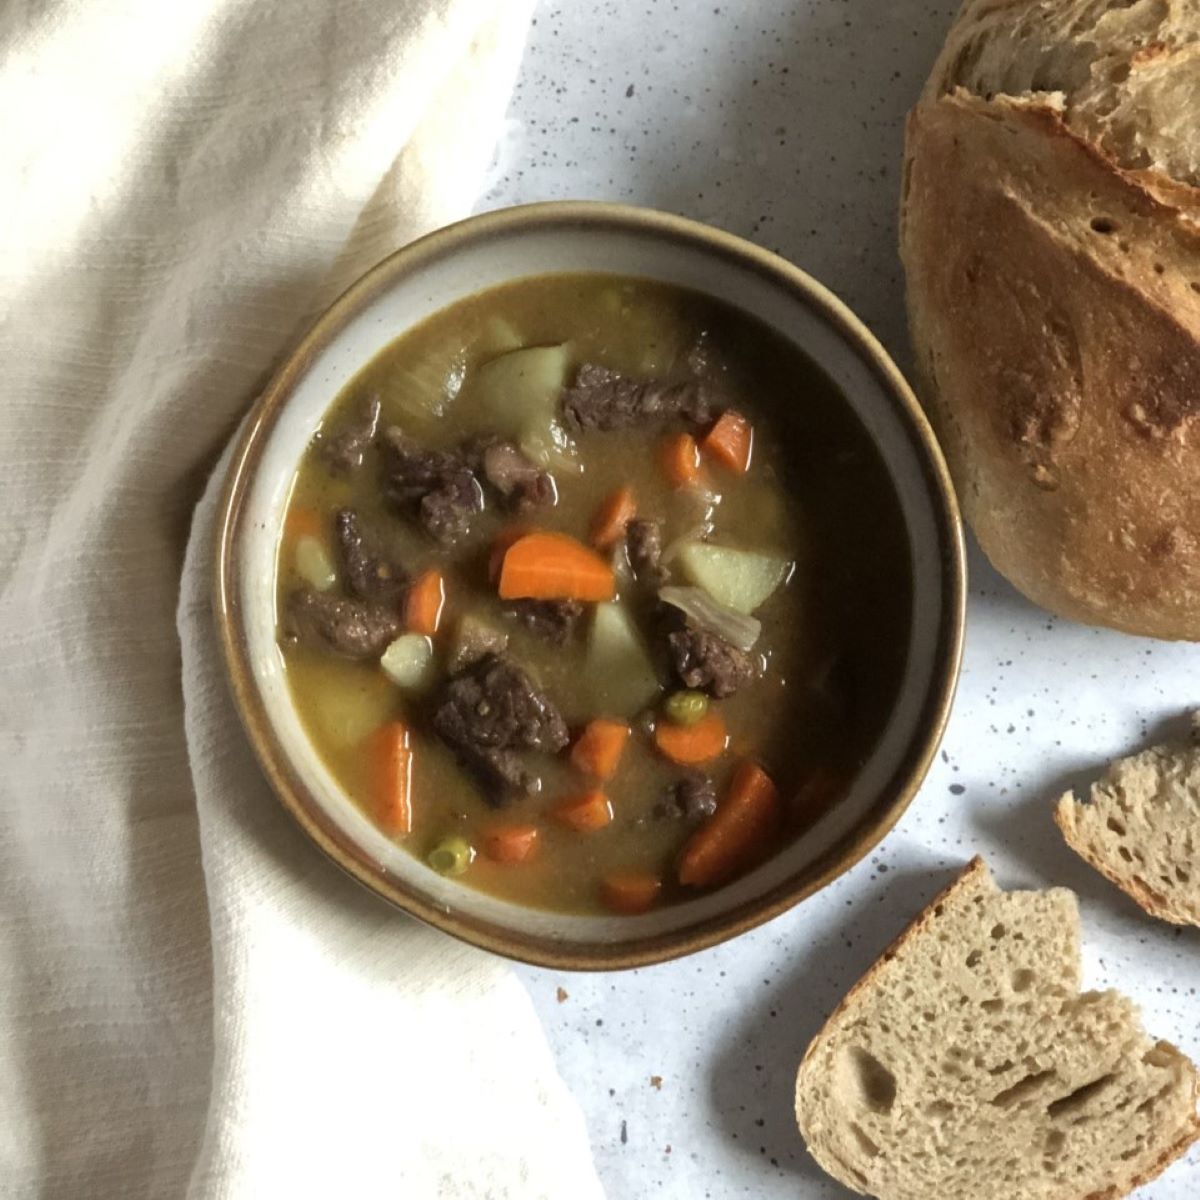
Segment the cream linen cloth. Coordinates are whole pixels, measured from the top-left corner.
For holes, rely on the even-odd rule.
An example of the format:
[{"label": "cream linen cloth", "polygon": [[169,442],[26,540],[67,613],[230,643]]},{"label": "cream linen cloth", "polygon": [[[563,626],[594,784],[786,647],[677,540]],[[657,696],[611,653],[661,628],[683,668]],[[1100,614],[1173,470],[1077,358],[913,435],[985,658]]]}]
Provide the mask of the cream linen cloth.
[{"label": "cream linen cloth", "polygon": [[0,729],[0,1194],[6,1198],[271,1197],[597,1197],[581,1118],[557,1078],[526,995],[499,963],[404,919],[356,888],[307,846],[262,784],[224,692],[208,607],[214,487],[198,510],[180,597],[179,581],[191,514],[220,449],[277,359],[315,314],[367,266],[416,234],[468,210],[486,167],[523,44],[529,4],[462,0],[8,0],[0,12]]}]

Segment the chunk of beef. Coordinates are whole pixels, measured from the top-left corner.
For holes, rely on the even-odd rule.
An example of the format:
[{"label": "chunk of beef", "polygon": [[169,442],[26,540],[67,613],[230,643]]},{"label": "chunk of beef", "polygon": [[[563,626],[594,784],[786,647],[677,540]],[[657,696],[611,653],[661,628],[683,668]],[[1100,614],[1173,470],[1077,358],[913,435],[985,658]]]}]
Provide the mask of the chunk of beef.
[{"label": "chunk of beef", "polygon": [[688,688],[707,691],[716,698],[728,697],[753,676],[754,668],[750,656],[715,634],[688,623],[668,634],[668,643],[673,667],[678,678]]},{"label": "chunk of beef", "polygon": [[408,582],[407,574],[401,566],[381,553],[363,531],[358,514],[352,509],[343,509],[336,514],[334,522],[335,544],[342,576],[348,590],[358,598],[396,605]]},{"label": "chunk of beef", "polygon": [[487,655],[448,681],[438,698],[433,715],[433,728],[455,752],[463,764],[477,775],[492,803],[503,802],[506,791],[531,789],[534,779],[516,755],[525,749],[555,754],[566,746],[569,736],[566,724],[556,707],[520,667],[501,655]]},{"label": "chunk of beef", "polygon": [[304,587],[292,593],[287,599],[284,617],[284,634],[288,639],[331,651],[352,659],[378,658],[392,641],[402,632],[402,623],[397,608],[373,602],[346,598]]},{"label": "chunk of beef", "polygon": [[502,654],[508,646],[508,634],[478,616],[468,614],[459,619],[447,659],[447,668],[453,675],[490,654]]},{"label": "chunk of beef", "polygon": [[570,638],[583,614],[584,606],[581,602],[573,600],[545,600],[521,599],[511,602],[507,607],[524,628],[539,637],[558,645],[564,644]]},{"label": "chunk of beef", "polygon": [[713,403],[710,386],[697,379],[643,381],[631,378],[595,364],[584,364],[577,372],[573,384],[564,391],[562,399],[563,412],[569,424],[581,430],[609,430],[661,423],[673,418],[680,418],[701,425],[711,419]]},{"label": "chunk of beef", "polygon": [[661,819],[681,819],[697,823],[712,815],[717,809],[717,796],[715,784],[710,778],[698,773],[692,773],[682,778],[667,788],[663,800],[656,804],[651,814]]},{"label": "chunk of beef", "polygon": [[557,490],[553,477],[534,462],[515,444],[505,441],[491,441],[480,450],[480,468],[484,478],[501,496],[513,512],[523,513],[542,506],[553,506],[557,501]]},{"label": "chunk of beef", "polygon": [[422,525],[438,541],[449,545],[469,531],[471,519],[484,508],[483,491],[473,471],[462,456],[451,452],[423,448],[396,427],[389,427],[383,433],[383,492],[390,503],[403,510],[415,511]]},{"label": "chunk of beef", "polygon": [[645,518],[633,518],[626,527],[626,546],[630,562],[636,577],[641,581],[655,585],[662,583],[667,576],[661,564],[662,548],[661,524],[657,521]]},{"label": "chunk of beef", "polygon": [[365,400],[355,419],[334,433],[326,436],[323,432],[318,443],[318,451],[333,473],[343,475],[348,474],[361,467],[365,453],[376,435],[380,416],[381,407],[378,395],[372,395]]}]

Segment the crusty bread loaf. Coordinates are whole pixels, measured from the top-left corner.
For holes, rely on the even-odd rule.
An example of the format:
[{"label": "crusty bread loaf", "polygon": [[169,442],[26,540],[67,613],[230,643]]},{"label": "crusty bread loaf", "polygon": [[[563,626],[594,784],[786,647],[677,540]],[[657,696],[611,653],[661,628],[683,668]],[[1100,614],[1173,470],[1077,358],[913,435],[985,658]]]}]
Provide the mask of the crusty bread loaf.
[{"label": "crusty bread loaf", "polygon": [[1200,639],[1200,109],[1200,2],[1196,0],[967,0],[908,123],[901,234],[919,389],[943,444],[965,512],[992,563],[1033,600],[1065,616],[1153,636]]},{"label": "crusty bread loaf", "polygon": [[1200,1084],[1195,1066],[1169,1043],[1155,1042],[1142,1031],[1133,1004],[1114,992],[1080,994],[1079,922],[1075,896],[1065,889],[1007,893],[998,889],[982,861],[976,858],[850,992],[809,1047],[799,1070],[796,1095],[797,1120],[812,1154],[825,1169],[854,1191],[889,1200],[1114,1200],[1158,1174],[1200,1137],[1196,1107]]},{"label": "crusty bread loaf", "polygon": [[1162,745],[1114,762],[1102,779],[1092,786],[1086,802],[1069,792],[1059,800],[1054,817],[1071,847],[1153,916],[1175,924],[1200,926],[1200,715],[1194,714],[1191,739],[1185,744]]}]

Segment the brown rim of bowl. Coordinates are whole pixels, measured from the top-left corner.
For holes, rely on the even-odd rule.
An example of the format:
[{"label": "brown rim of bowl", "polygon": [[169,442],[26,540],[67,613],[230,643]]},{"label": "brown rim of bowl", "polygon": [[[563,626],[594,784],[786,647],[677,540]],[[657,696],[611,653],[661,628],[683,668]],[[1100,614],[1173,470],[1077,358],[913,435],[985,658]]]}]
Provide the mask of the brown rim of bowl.
[{"label": "brown rim of bowl", "polygon": [[[599,202],[554,202],[513,207],[467,218],[414,241],[382,261],[350,287],[323,314],[289,354],[251,410],[239,436],[222,495],[216,549],[214,607],[234,702],[258,759],[277,797],[315,844],[342,869],[379,896],[419,919],[468,943],[525,963],[565,970],[624,970],[674,959],[718,944],[780,915],[852,867],[882,840],[903,814],[922,783],[942,737],[949,716],[959,672],[965,617],[965,556],[961,518],[945,463],[930,427],[910,387],[877,340],[839,299],[793,264],[741,238],[691,220],[653,210]],[[942,576],[942,608],[931,681],[918,723],[919,732],[876,799],[868,818],[796,876],[757,898],[685,930],[656,934],[609,946],[516,933],[490,921],[442,910],[355,847],[322,811],[283,753],[253,680],[240,607],[235,548],[238,542],[247,492],[278,414],[313,360],[359,310],[403,276],[454,253],[465,243],[485,242],[531,226],[559,229],[617,228],[701,246],[720,259],[731,260],[787,290],[858,349],[898,409],[923,470],[936,515]]]}]

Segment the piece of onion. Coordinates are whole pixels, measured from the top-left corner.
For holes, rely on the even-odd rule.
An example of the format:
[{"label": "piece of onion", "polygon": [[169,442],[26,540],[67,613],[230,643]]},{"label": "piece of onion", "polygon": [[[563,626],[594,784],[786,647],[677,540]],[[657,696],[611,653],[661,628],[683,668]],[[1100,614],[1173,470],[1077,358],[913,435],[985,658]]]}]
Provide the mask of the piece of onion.
[{"label": "piece of onion", "polygon": [[761,622],[757,619],[720,605],[705,591],[696,587],[667,586],[659,590],[659,598],[681,611],[699,627],[715,634],[739,649],[747,652],[753,649],[761,633]]}]

